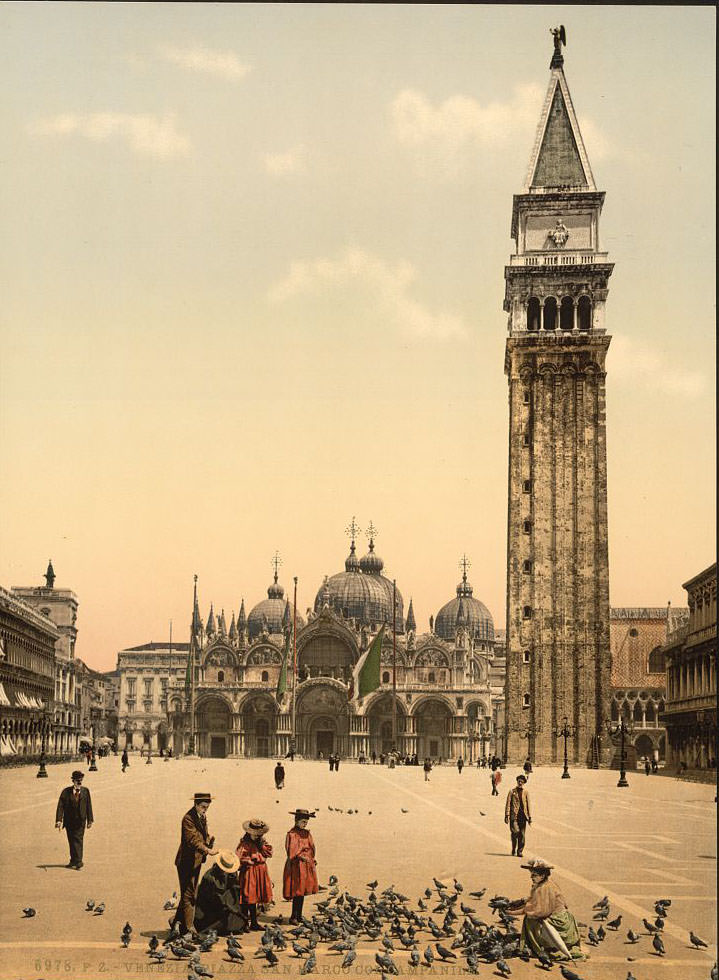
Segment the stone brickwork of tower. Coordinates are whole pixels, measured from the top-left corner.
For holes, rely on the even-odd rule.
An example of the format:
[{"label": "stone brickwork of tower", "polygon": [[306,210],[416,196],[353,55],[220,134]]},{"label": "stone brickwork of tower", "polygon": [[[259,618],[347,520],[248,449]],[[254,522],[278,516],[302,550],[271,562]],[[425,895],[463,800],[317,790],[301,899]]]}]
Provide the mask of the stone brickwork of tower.
[{"label": "stone brickwork of tower", "polygon": [[578,764],[606,762],[610,743],[603,732],[610,708],[610,671],[605,392],[605,360],[610,341],[604,326],[604,309],[613,265],[600,249],[598,231],[604,193],[597,191],[566,82],[557,36],[549,83],[523,192],[514,196],[511,234],[517,248],[505,270],[505,310],[509,316],[504,368],[509,383],[509,472],[507,590],[506,742],[508,759],[517,763],[528,756],[538,763],[557,763],[564,745],[554,734],[566,717],[575,734],[568,742],[569,758]]}]

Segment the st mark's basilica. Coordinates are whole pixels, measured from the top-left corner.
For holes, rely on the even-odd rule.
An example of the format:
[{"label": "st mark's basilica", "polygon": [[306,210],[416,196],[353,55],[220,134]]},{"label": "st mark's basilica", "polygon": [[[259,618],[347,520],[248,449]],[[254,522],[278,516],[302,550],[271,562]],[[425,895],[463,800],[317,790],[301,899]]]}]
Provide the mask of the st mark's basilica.
[{"label": "st mark's basilica", "polygon": [[[148,744],[162,747],[163,734],[174,753],[188,752],[193,734],[195,751],[203,757],[285,756],[293,742],[299,755],[312,758],[333,753],[349,759],[387,752],[393,747],[393,677],[395,673],[397,750],[403,755],[472,761],[501,749],[504,693],[504,661],[502,641],[495,633],[492,615],[474,594],[467,573],[469,562],[463,558],[456,594],[430,619],[428,632],[418,633],[411,600],[405,616],[402,591],[386,576],[371,533],[367,553],[358,558],[353,520],[350,550],[341,572],[325,578],[304,618],[296,613],[296,639],[291,639],[296,610],[278,579],[278,562],[266,597],[245,614],[244,602],[227,627],[224,611],[217,614],[211,606],[204,624],[196,603],[188,665],[194,660],[194,680],[178,670],[167,688],[167,718],[146,725],[141,716],[120,718],[120,743],[132,741],[134,731],[153,731]],[[352,669],[384,624],[379,688],[363,700],[349,697]],[[285,650],[289,649],[286,693],[278,697],[278,684]],[[293,656],[296,648],[296,690],[293,680]],[[194,700],[194,727],[188,714]]]}]

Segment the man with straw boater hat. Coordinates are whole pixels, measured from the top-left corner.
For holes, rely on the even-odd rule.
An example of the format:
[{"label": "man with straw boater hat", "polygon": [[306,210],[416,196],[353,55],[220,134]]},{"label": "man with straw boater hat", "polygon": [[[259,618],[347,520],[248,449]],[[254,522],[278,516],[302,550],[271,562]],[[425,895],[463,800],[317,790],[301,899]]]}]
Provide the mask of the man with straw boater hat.
[{"label": "man with straw boater hat", "polygon": [[204,874],[198,888],[194,921],[195,929],[200,933],[214,928],[219,934],[226,934],[245,931],[247,921],[239,910],[239,885],[237,873],[240,866],[239,858],[232,851],[220,850],[215,858],[214,864]]},{"label": "man with straw boater hat", "polygon": [[195,793],[193,806],[183,817],[181,825],[181,839],[175,862],[177,868],[179,881],[179,903],[174,919],[169,923],[172,929],[183,934],[194,931],[194,917],[197,888],[201,867],[208,855],[215,856],[218,852],[214,847],[215,838],[209,835],[206,816],[212,797],[210,793]]},{"label": "man with straw boater hat", "polygon": [[530,871],[532,885],[529,898],[510,903],[509,908],[512,912],[525,915],[520,940],[520,950],[529,949],[536,955],[544,953],[555,959],[584,959],[580,944],[580,936],[576,920],[558,888],[549,880],[554,867],[539,859],[534,859],[521,866]]}]

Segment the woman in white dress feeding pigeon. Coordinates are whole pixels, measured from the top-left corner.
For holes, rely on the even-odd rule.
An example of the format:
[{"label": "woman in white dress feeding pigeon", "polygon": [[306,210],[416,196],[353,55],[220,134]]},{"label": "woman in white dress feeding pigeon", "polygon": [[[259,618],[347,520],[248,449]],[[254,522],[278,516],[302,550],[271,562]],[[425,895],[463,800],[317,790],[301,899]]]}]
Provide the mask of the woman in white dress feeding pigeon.
[{"label": "woman in white dress feeding pigeon", "polygon": [[536,858],[521,866],[530,871],[532,886],[529,897],[510,904],[511,911],[525,916],[521,934],[520,949],[529,948],[536,956],[564,959],[585,959],[581,950],[579,930],[575,918],[568,908],[565,899],[557,887],[550,879],[552,866]]}]

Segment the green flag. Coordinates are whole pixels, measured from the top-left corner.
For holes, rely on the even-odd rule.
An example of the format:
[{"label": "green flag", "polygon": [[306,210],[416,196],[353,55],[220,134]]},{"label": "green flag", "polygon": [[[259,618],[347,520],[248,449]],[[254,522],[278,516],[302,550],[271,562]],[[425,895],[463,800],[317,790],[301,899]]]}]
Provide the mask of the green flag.
[{"label": "green flag", "polygon": [[348,695],[350,700],[356,698],[361,698],[377,689],[380,685],[380,666],[382,642],[385,626],[383,625],[373,640],[367,651],[360,657],[354,669]]},{"label": "green flag", "polygon": [[291,632],[287,629],[285,637],[285,648],[283,654],[281,666],[279,674],[276,692],[276,698],[279,704],[283,700],[287,687],[287,670],[290,648],[290,642]]}]

